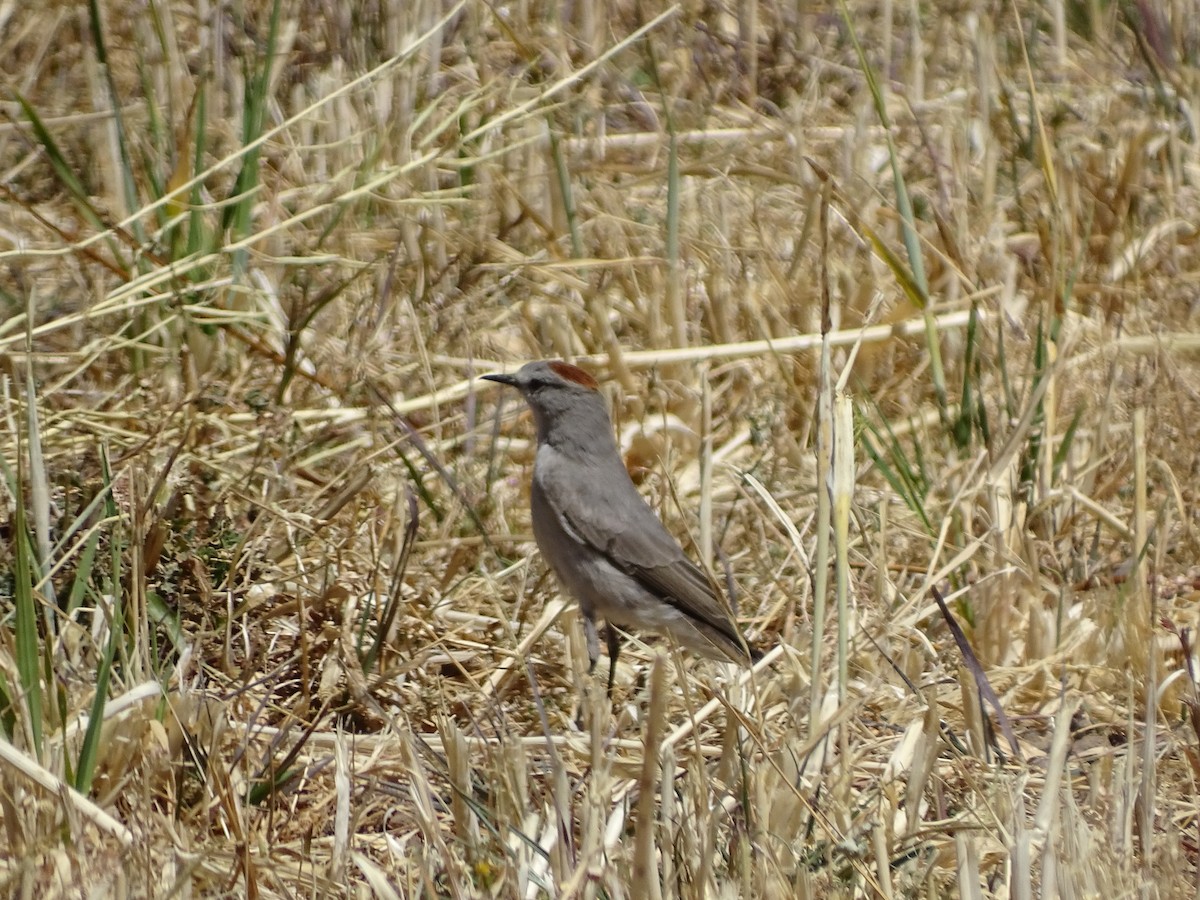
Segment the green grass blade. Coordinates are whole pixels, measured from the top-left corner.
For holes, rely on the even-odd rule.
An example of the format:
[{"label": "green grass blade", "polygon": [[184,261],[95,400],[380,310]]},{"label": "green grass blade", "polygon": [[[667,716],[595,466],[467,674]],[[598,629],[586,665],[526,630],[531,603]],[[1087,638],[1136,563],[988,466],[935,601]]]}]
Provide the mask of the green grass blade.
[{"label": "green grass blade", "polygon": [[23,95],[14,91],[13,95],[21,108],[58,179],[66,190],[73,203],[86,221],[98,230],[104,230],[106,226],[91,202],[88,192],[67,161],[64,154],[40,116]]},{"label": "green grass blade", "polygon": [[[889,425],[885,424],[887,435],[886,440],[874,422],[864,419],[865,430],[859,435],[864,451],[884,478],[909,509],[918,516],[929,534],[936,533],[925,509],[925,496],[927,492],[927,485],[922,474],[920,465],[914,466],[908,459]],[[886,453],[880,450],[875,441],[888,448]]]},{"label": "green grass blade", "polygon": [[252,212],[260,184],[259,161],[261,154],[261,145],[257,143],[265,127],[271,75],[277,52],[281,6],[280,0],[274,0],[268,33],[257,73],[247,72],[242,133],[243,146],[252,146],[242,157],[242,164],[232,192],[235,202],[225,208],[222,229],[239,238],[250,233],[252,226]]},{"label": "green grass blade", "polygon": [[36,567],[23,503],[17,502],[15,514],[15,529],[16,535],[14,584],[15,620],[15,643],[18,673],[24,704],[24,711],[35,758],[42,760],[43,744],[43,700],[41,682],[40,660],[43,648],[39,636],[37,607],[34,597],[34,582]]},{"label": "green grass blade", "polygon": [[[95,687],[88,720],[77,761],[74,782],[76,789],[85,794],[89,793],[95,772],[105,706],[107,702],[110,682],[119,647],[123,645],[125,633],[120,573],[120,543],[115,525],[111,542],[113,550],[112,613],[107,642],[96,670]],[[106,510],[111,521],[118,522],[116,505],[112,498],[112,482],[107,453],[101,452]],[[102,608],[102,603],[97,602],[97,609]]]},{"label": "green grass blade", "polygon": [[[876,112],[882,126],[888,152],[903,240],[908,258],[912,289],[919,298],[919,306],[923,312],[926,328],[926,342],[929,355],[933,385],[943,420],[947,417],[948,406],[945,375],[940,353],[940,345],[929,295],[928,282],[924,267],[919,235],[915,226],[915,215],[892,135],[892,125],[880,84],[858,38],[852,19],[844,0],[839,0],[839,7],[873,100]],[[893,272],[899,271],[893,265]]]},{"label": "green grass blade", "polygon": [[[98,64],[102,72],[116,132],[117,147],[120,158],[120,182],[127,213],[136,209],[140,206],[135,175],[118,87],[112,75],[100,8],[97,0],[89,0],[88,5],[89,26]],[[140,244],[146,242],[140,219],[130,224]]]}]

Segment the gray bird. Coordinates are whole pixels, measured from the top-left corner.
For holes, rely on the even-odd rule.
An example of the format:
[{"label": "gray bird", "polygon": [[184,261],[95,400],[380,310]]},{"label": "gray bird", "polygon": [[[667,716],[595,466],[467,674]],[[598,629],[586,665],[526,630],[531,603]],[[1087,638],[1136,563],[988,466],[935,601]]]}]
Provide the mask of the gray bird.
[{"label": "gray bird", "polygon": [[586,371],[562,361],[534,361],[523,366],[514,374],[486,375],[482,378],[519,389],[534,414],[538,444],[531,486],[531,523],[538,547],[564,587],[581,604],[592,671],[600,655],[595,621],[598,615],[607,621],[606,639],[610,660],[608,687],[611,692],[620,642],[612,625],[649,629],[672,636],[679,644],[709,658],[732,660],[745,666],[762,656],[745,643],[729,610],[719,598],[708,576],[688,558],[635,488],[619,453],[608,411],[595,379]]}]

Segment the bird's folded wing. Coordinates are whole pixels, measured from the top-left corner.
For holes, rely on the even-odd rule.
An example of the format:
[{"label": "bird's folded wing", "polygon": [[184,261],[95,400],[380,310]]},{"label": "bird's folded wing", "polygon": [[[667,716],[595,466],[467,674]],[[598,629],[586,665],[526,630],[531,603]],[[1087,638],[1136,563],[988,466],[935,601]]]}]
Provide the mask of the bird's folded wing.
[{"label": "bird's folded wing", "polygon": [[[608,558],[613,565],[635,578],[647,589],[729,639],[736,647],[743,644],[726,606],[720,601],[709,577],[688,558],[626,476],[623,484],[613,489],[611,479],[586,480],[574,488],[575,495],[566,503],[552,492],[547,492],[546,499],[564,527]],[[602,482],[610,485],[608,490],[597,489]]]}]

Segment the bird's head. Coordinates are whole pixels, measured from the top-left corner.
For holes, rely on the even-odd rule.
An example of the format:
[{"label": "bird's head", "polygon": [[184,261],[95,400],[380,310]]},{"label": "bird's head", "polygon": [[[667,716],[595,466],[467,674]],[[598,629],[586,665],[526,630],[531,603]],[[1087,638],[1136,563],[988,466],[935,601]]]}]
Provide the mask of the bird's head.
[{"label": "bird's head", "polygon": [[527,363],[513,374],[484,374],[483,379],[514,387],[521,392],[534,414],[539,441],[563,447],[607,445],[613,441],[611,422],[597,382],[593,376],[581,368],[560,360],[541,360]]}]

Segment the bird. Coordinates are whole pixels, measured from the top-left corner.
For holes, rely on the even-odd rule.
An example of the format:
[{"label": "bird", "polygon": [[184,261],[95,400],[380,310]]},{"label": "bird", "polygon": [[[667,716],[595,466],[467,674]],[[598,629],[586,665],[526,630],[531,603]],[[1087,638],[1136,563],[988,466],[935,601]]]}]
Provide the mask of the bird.
[{"label": "bird", "polygon": [[485,374],[481,378],[518,389],[532,411],[537,435],[537,447],[530,489],[531,525],[540,552],[564,589],[580,604],[584,625],[591,673],[600,657],[596,618],[603,617],[609,661],[608,692],[611,696],[621,641],[613,625],[667,634],[682,646],[705,657],[749,665],[763,655],[744,641],[728,604],[721,600],[709,576],[688,557],[635,487],[620,454],[607,407],[595,378],[582,368],[558,359],[528,362],[512,374]]}]

